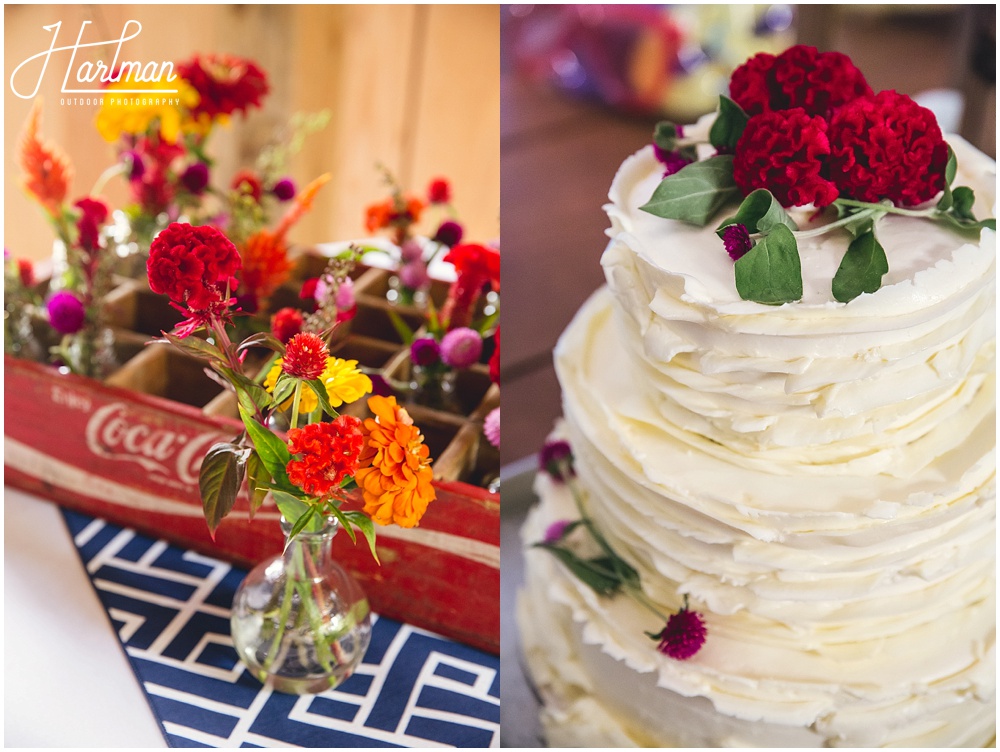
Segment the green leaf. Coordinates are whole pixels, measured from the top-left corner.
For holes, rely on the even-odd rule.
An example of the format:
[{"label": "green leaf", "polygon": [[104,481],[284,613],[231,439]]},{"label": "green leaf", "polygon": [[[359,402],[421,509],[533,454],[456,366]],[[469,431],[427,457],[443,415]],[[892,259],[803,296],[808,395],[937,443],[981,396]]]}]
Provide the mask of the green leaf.
[{"label": "green leaf", "polygon": [[371,553],[376,562],[380,565],[380,561],[376,551],[376,534],[374,524],[370,518],[362,512],[356,511],[344,513],[348,520],[363,533],[368,542]]},{"label": "green leaf", "polygon": [[944,213],[937,216],[936,219],[948,225],[953,229],[965,233],[974,233],[978,234],[983,228],[988,228],[996,232],[996,220],[992,218],[977,221],[964,219],[957,217],[950,213]]},{"label": "green leaf", "polygon": [[678,139],[677,130],[677,126],[673,123],[669,121],[659,121],[654,128],[653,142],[660,148],[666,151],[672,151],[676,148]]},{"label": "green leaf", "polygon": [[547,543],[537,543],[535,546],[549,551],[555,555],[574,575],[600,595],[610,595],[618,592],[622,584],[620,579],[613,572],[609,571],[593,561],[583,560],[567,549]]},{"label": "green leaf", "polygon": [[953,204],[953,196],[951,188],[946,184],[942,195],[935,207],[944,212],[950,210]]},{"label": "green leaf", "polygon": [[262,462],[276,485],[282,488],[291,489],[295,488],[288,479],[286,467],[291,458],[288,448],[283,440],[257,422],[253,417],[241,404],[239,409],[242,420]]},{"label": "green leaf", "polygon": [[873,293],[881,287],[883,277],[888,271],[888,264],[884,250],[875,237],[874,231],[870,230],[851,242],[833,279],[832,286],[833,295],[836,300],[846,303],[863,293]]},{"label": "green leaf", "polygon": [[710,129],[709,138],[710,143],[717,149],[730,151],[734,150],[747,124],[749,117],[738,104],[724,95],[720,95],[720,102],[717,116]]},{"label": "green leaf", "polygon": [[332,406],[329,400],[328,393],[324,382],[320,379],[315,379],[305,382],[308,387],[312,389],[316,396],[319,404],[323,411],[332,417],[336,418],[339,414]]},{"label": "green leaf", "polygon": [[680,220],[700,226],[706,225],[722,207],[739,196],[739,191],[733,179],[733,156],[723,155],[687,165],[678,172],[663,179],[648,202],[640,208],[644,211],[663,218]]},{"label": "green leaf", "polygon": [[271,404],[271,395],[264,388],[248,377],[226,366],[219,364],[215,364],[214,369],[229,381],[235,390],[240,403],[250,412],[267,409]]},{"label": "green leaf", "polygon": [[778,225],[735,263],[736,287],[742,299],[770,305],[776,305],[799,300],[803,292],[800,261],[796,241],[790,230],[785,225]]},{"label": "green leaf", "polygon": [[286,539],[286,547],[301,532],[316,518],[317,508],[313,505],[307,505],[307,509],[297,518]]},{"label": "green leaf", "polygon": [[213,539],[221,520],[230,513],[234,506],[239,488],[242,482],[247,450],[231,443],[218,443],[211,447],[204,458],[199,473],[199,485],[206,521]]},{"label": "green leaf", "polygon": [[767,189],[757,189],[749,194],[743,201],[737,211],[736,215],[722,223],[716,231],[721,238],[725,228],[733,224],[743,224],[750,233],[769,233],[774,226],[783,225],[793,231],[798,230],[798,226],[772,194]]},{"label": "green leaf", "polygon": [[945,186],[951,186],[957,174],[957,158],[951,146],[948,144],[948,157],[945,170]]},{"label": "green leaf", "polygon": [[269,332],[259,332],[243,340],[237,348],[237,352],[241,352],[253,346],[263,346],[283,356],[286,348],[283,343]]},{"label": "green leaf", "polygon": [[171,333],[164,332],[163,337],[166,341],[181,350],[189,354],[199,358],[206,358],[213,362],[225,363],[225,356],[219,347],[197,336],[179,337]]},{"label": "green leaf", "polygon": [[274,405],[282,405],[288,398],[292,397],[296,387],[300,380],[286,375],[282,374],[277,380],[273,391],[271,395],[271,399]]},{"label": "green leaf", "polygon": [[390,308],[387,312],[394,327],[404,344],[410,345],[414,338],[414,332],[396,311]]},{"label": "green leaf", "polygon": [[288,492],[276,489],[272,489],[271,493],[279,510],[284,518],[293,524],[293,529],[304,516],[309,515],[306,523],[309,527],[309,532],[318,532],[321,528],[323,518],[315,516],[315,506]]},{"label": "green leaf", "polygon": [[246,460],[246,472],[250,503],[250,515],[251,519],[261,506],[268,492],[267,485],[271,480],[270,476],[267,471],[256,450],[251,450]]},{"label": "green leaf", "polygon": [[488,335],[495,326],[499,318],[500,312],[496,310],[495,312],[486,317],[483,318],[475,328],[484,338]]},{"label": "green leaf", "polygon": [[344,512],[342,512],[336,504],[331,502],[326,507],[330,514],[332,514],[340,523],[351,539],[352,543],[356,543],[356,536],[353,528]]},{"label": "green leaf", "polygon": [[970,188],[965,186],[961,186],[954,189],[953,194],[953,205],[951,209],[952,214],[961,219],[975,221],[975,217],[972,210],[975,202],[975,198],[974,191]]}]

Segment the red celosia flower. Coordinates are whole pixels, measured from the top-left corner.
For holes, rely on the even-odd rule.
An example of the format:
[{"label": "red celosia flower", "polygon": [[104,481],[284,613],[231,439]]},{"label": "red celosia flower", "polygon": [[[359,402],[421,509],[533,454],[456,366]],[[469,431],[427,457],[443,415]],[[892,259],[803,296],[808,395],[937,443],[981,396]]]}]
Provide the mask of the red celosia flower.
[{"label": "red celosia flower", "polygon": [[764,113],[750,118],[736,147],[733,167],[735,183],[746,195],[759,188],[768,189],[784,207],[812,204],[818,207],[826,206],[837,198],[838,193],[835,185],[823,176],[825,159],[830,155],[830,143],[827,136],[827,123],[822,118],[808,115],[800,108]]},{"label": "red celosia flower", "polygon": [[286,468],[290,481],[310,495],[323,496],[337,490],[344,479],[357,471],[359,458],[365,444],[361,420],[352,416],[342,415],[331,422],[310,423],[301,428],[290,429],[288,433],[288,450],[293,455],[299,455],[301,459],[291,459]]},{"label": "red celosia flower", "polygon": [[450,287],[448,297],[441,313],[441,319],[449,329],[468,326],[471,321],[474,306],[484,285],[488,282],[497,290],[500,284],[500,258],[497,250],[476,244],[460,244],[453,247],[443,260],[453,264],[457,273],[457,279]]},{"label": "red celosia flower", "polygon": [[240,256],[231,241],[216,228],[209,226],[195,227],[181,223],[172,223],[153,240],[147,264],[148,279],[153,292],[166,295],[176,304],[185,304],[192,310],[205,311],[227,303],[222,297],[226,289],[233,290],[236,285],[235,274],[241,267]]},{"label": "red celosia flower", "polygon": [[231,188],[241,193],[246,193],[253,197],[255,202],[259,202],[261,198],[263,191],[261,180],[253,171],[246,169],[240,169],[233,177],[231,183]]},{"label": "red celosia flower", "polygon": [[283,360],[282,369],[287,375],[300,379],[311,380],[319,378],[324,371],[329,353],[325,342],[316,334],[305,332],[293,336],[288,342]]},{"label": "red celosia flower", "polygon": [[829,128],[832,151],[829,161],[829,175],[843,196],[866,202],[877,202],[889,198],[896,206],[914,206],[934,198],[945,186],[945,169],[948,157],[948,149],[933,113],[906,96],[890,90],[868,98],[855,100],[837,111]]},{"label": "red celosia flower", "polygon": [[283,343],[287,343],[292,337],[301,332],[304,321],[302,312],[297,309],[289,307],[285,307],[277,311],[273,316],[271,320],[271,330],[273,335]]},{"label": "red celosia flower", "polygon": [[87,251],[92,251],[100,247],[100,228],[108,218],[109,210],[105,203],[97,199],[86,197],[75,202],[74,206],[80,210],[81,214],[77,221],[78,235],[78,244]]},{"label": "red celosia flower", "polygon": [[694,656],[704,644],[706,639],[706,629],[701,614],[689,610],[687,604],[687,597],[685,597],[685,605],[679,612],[670,616],[663,630],[656,635],[649,635],[654,639],[659,640],[658,651],[677,660],[685,660]]},{"label": "red celosia flower", "polygon": [[198,93],[201,99],[192,114],[197,118],[204,116],[213,119],[221,115],[230,115],[236,112],[245,113],[251,106],[260,108],[262,98],[268,93],[269,87],[266,75],[254,62],[228,54],[209,54],[202,56],[196,55],[192,61],[178,65],[178,72]]},{"label": "red celosia flower", "polygon": [[807,114],[828,117],[838,107],[859,97],[870,95],[871,91],[864,77],[847,56],[836,52],[818,52],[816,48],[797,44],[776,57],[766,53],[756,55],[734,71],[730,84],[731,98],[751,116],[770,111],[803,108]]},{"label": "red celosia flower", "polygon": [[431,181],[428,190],[428,201],[432,204],[444,204],[449,202],[451,198],[451,190],[449,182],[443,178],[437,178]]}]

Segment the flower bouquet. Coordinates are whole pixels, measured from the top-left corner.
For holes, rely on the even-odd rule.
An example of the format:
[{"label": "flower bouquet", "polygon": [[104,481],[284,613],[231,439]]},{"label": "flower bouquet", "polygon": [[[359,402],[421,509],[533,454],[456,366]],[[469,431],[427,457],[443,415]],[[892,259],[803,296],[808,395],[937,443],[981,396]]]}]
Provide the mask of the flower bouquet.
[{"label": "flower bouquet", "polygon": [[[245,478],[251,516],[270,498],[280,510],[287,539],[281,566],[266,561],[251,573],[237,595],[233,612],[233,638],[240,656],[259,678],[287,691],[309,692],[333,686],[351,673],[364,654],[369,628],[367,601],[329,556],[329,542],[339,526],[354,540],[360,530],[377,561],[374,524],[416,527],[434,496],[430,456],[420,431],[395,399],[375,396],[367,401],[373,417],[364,420],[337,412],[339,406],[359,399],[372,390],[371,380],[356,368],[356,363],[330,357],[326,341],[332,330],[301,331],[284,343],[265,331],[235,344],[228,333],[234,316],[241,259],[235,246],[219,229],[172,223],[153,240],[147,267],[151,290],[166,295],[185,318],[160,340],[203,360],[218,380],[236,393],[244,432],[233,440],[211,446],[200,467],[199,480],[205,518],[212,534],[233,509]],[[277,357],[263,385],[243,368],[248,349],[266,347]],[[287,437],[272,427],[274,416],[287,412]],[[353,253],[341,260],[343,273],[353,261]]]},{"label": "flower bouquet", "polygon": [[[107,203],[93,196],[82,197],[70,205],[67,201],[73,173],[68,157],[55,145],[45,141],[41,134],[41,105],[36,101],[22,137],[19,154],[26,192],[44,211],[56,234],[52,279],[45,305],[48,323],[61,338],[59,344],[49,348],[52,361],[72,372],[91,377],[105,377],[114,364],[113,337],[104,322],[102,302],[113,285],[114,257],[103,229],[109,214]],[[31,336],[22,326],[21,337]]]},{"label": "flower bouquet", "polygon": [[[397,273],[391,278],[386,300],[406,306],[423,306],[427,301],[431,280],[427,268],[443,249],[450,249],[460,242],[464,233],[462,225],[455,220],[451,199],[451,186],[447,179],[439,178],[432,180],[427,189],[426,199],[404,192],[390,172],[383,167],[382,171],[390,190],[389,198],[366,207],[365,228],[370,234],[386,230],[398,253],[398,258],[394,259]],[[417,238],[414,230],[429,205],[446,210],[449,218],[440,221],[434,234],[430,239],[429,253]]]},{"label": "flower bouquet", "polygon": [[[397,313],[389,312],[398,331],[409,350],[410,369],[408,382],[392,381],[391,385],[414,402],[438,409],[458,410],[454,402],[455,382],[458,373],[480,362],[483,355],[485,341],[494,340],[494,349],[490,362],[491,380],[498,384],[499,353],[498,336],[500,269],[499,251],[490,247],[472,243],[453,246],[443,260],[454,265],[457,276],[449,288],[447,298],[439,313],[432,302],[428,300],[425,325],[421,331],[414,332]],[[487,290],[487,300],[478,319],[474,320],[483,292]]]}]

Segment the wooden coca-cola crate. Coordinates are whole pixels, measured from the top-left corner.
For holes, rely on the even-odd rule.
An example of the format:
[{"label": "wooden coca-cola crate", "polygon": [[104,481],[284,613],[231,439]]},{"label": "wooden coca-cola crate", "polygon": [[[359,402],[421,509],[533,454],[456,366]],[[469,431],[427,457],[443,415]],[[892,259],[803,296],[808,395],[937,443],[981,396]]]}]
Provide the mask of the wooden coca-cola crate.
[{"label": "wooden coca-cola crate", "polygon": [[[203,518],[197,472],[206,450],[215,442],[232,440],[242,430],[233,396],[205,375],[200,362],[164,345],[143,345],[152,335],[176,323],[176,313],[140,281],[129,280],[109,297],[109,316],[124,363],[103,382],[62,373],[49,365],[5,357],[5,482],[70,508],[93,514],[246,567],[282,550],[277,508],[267,503],[250,521],[244,491],[235,510],[223,521],[212,540]],[[499,390],[478,369],[467,381],[477,391],[462,394],[466,404],[475,403],[467,415],[408,406],[434,455],[436,497],[417,528],[377,527],[380,566],[374,562],[362,536],[355,546],[346,534],[337,535],[334,554],[362,582],[376,611],[492,652],[499,652],[499,495],[483,487],[499,470],[499,456],[482,437],[482,419],[499,401]],[[365,295],[365,274],[378,286],[387,272],[362,268],[357,281],[360,325],[338,341],[335,354],[377,369],[399,369],[403,347],[386,314],[384,297]],[[400,311],[416,323],[417,311]]]}]

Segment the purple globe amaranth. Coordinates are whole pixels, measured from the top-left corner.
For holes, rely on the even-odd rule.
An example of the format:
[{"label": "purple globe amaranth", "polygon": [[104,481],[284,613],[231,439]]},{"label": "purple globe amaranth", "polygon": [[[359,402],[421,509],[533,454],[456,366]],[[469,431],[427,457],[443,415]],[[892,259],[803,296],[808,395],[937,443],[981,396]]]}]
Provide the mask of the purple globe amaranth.
[{"label": "purple globe amaranth", "polygon": [[271,191],[276,198],[283,202],[290,200],[296,195],[296,187],[294,182],[289,178],[283,178],[273,185]]},{"label": "purple globe amaranth", "polygon": [[567,519],[561,519],[550,524],[546,529],[544,536],[544,542],[550,544],[558,543],[564,537],[566,529],[572,522]]},{"label": "purple globe amaranth", "polygon": [[400,259],[404,264],[416,262],[421,260],[423,256],[423,250],[419,243],[413,239],[407,239],[400,245]]},{"label": "purple globe amaranth", "polygon": [[464,229],[459,223],[451,220],[445,220],[438,228],[434,236],[433,240],[438,243],[451,247],[457,245],[461,240],[464,234]]},{"label": "purple globe amaranth", "polygon": [[440,348],[436,340],[430,337],[422,337],[414,340],[411,345],[410,350],[411,362],[415,365],[424,367],[436,364],[440,361]]},{"label": "purple globe amaranth", "polygon": [[481,335],[476,331],[467,327],[459,327],[449,331],[441,340],[441,356],[444,363],[449,366],[461,369],[470,367],[478,361],[483,349],[483,343]]},{"label": "purple globe amaranth", "polygon": [[748,252],[753,246],[748,230],[743,224],[736,223],[728,226],[723,230],[722,237],[725,248],[732,259],[736,261]]},{"label": "purple globe amaranth", "polygon": [[46,306],[51,326],[61,334],[74,334],[81,330],[85,320],[86,312],[84,304],[74,293],[64,290],[54,293],[48,300]]},{"label": "purple globe amaranth", "polygon": [[[564,440],[551,440],[545,442],[539,454],[539,466],[542,471],[550,475],[554,480],[561,481],[574,474],[573,465],[573,456],[570,444]],[[564,469],[567,475],[564,476]]]},{"label": "purple globe amaranth", "polygon": [[208,166],[201,162],[196,162],[187,167],[181,177],[181,181],[184,186],[190,193],[198,195],[202,193],[208,185],[209,179],[209,173]]},{"label": "purple globe amaranth", "polygon": [[659,634],[655,635],[650,634],[651,638],[660,641],[656,649],[661,653],[677,660],[686,660],[692,657],[700,651],[706,640],[707,632],[702,615],[697,612],[689,610],[687,606],[687,599],[685,596],[685,605],[679,612],[671,615],[666,624]]}]

